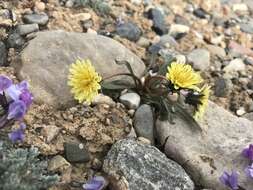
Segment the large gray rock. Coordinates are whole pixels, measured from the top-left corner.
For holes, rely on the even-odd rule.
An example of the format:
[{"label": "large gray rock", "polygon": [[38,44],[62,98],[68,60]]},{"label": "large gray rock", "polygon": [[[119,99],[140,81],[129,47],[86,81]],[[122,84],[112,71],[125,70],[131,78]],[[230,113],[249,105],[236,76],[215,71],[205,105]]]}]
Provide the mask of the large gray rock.
[{"label": "large gray rock", "polygon": [[164,144],[165,150],[164,149],[166,155],[184,166],[186,170],[197,184],[209,188],[222,190],[226,188],[220,183],[218,178],[220,177],[224,170],[230,171],[233,169],[240,172],[239,180],[239,184],[246,189],[253,189],[253,182],[245,176],[244,169],[250,162],[241,156],[241,151],[251,143],[252,143],[253,135],[252,131],[253,127],[253,123],[246,119],[237,117],[222,108],[211,102],[210,102],[205,116],[200,124],[203,130],[202,132],[195,130],[188,125],[187,122],[179,118],[174,119],[176,124],[173,125],[168,122],[162,122],[158,120],[156,124],[158,134],[160,143]]},{"label": "large gray rock", "polygon": [[144,63],[135,55],[129,50],[119,43],[109,38],[93,34],[73,33],[61,31],[48,31],[46,32],[38,32],[36,38],[30,41],[28,46],[23,51],[13,65],[16,69],[19,79],[27,79],[31,85],[31,89],[36,101],[46,103],[58,107],[64,106],[65,107],[73,105],[73,97],[70,93],[70,89],[67,84],[67,79],[69,72],[69,65],[74,62],[78,58],[87,59],[87,58],[91,60],[98,73],[102,75],[102,77],[107,77],[116,73],[124,72],[128,72],[125,65],[117,65],[114,59],[125,60],[129,61],[136,75],[140,75],[144,71],[145,67]]},{"label": "large gray rock", "polygon": [[[113,179],[125,179],[127,188],[124,189],[135,190],[177,190],[194,190],[194,185],[190,178],[185,172],[182,167],[175,162],[169,159],[157,149],[153,146],[141,144],[133,140],[129,139],[125,139],[120,141],[113,145],[106,158],[104,162],[103,170]],[[115,187],[115,189],[119,190],[119,187]]]}]

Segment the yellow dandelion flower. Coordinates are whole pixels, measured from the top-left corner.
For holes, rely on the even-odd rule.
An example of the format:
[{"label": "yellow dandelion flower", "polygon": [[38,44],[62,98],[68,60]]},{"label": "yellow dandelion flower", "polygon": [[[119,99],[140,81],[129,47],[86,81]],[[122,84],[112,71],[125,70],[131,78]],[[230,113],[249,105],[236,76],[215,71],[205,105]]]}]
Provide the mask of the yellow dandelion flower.
[{"label": "yellow dandelion flower", "polygon": [[210,91],[210,86],[206,85],[201,88],[200,95],[201,95],[199,101],[200,102],[197,107],[195,112],[194,117],[196,120],[201,119],[203,116],[205,111],[208,104],[208,102]]},{"label": "yellow dandelion flower", "polygon": [[200,84],[203,81],[201,77],[198,73],[193,70],[191,66],[183,63],[172,62],[170,66],[168,66],[168,71],[166,75],[166,78],[171,81],[171,82],[176,90],[180,88],[186,88],[190,89],[199,90],[199,89],[196,85]]},{"label": "yellow dandelion flower", "polygon": [[76,62],[71,65],[69,70],[70,74],[69,73],[68,80],[69,78],[68,84],[71,88],[71,93],[75,94],[74,95],[74,98],[79,101],[79,103],[85,102],[89,104],[90,104],[93,99],[98,93],[98,91],[101,87],[99,83],[102,79],[99,75],[95,70],[90,61],[91,60],[77,60]]}]

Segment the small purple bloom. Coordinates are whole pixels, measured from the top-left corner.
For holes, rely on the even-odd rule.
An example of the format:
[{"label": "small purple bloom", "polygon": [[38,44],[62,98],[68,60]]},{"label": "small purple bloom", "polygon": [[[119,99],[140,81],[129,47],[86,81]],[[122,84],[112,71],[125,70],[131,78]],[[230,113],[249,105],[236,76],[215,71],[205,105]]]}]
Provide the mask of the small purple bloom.
[{"label": "small purple bloom", "polygon": [[17,85],[14,84],[12,85],[8,88],[7,87],[6,92],[11,98],[11,99],[15,101],[16,100],[18,100],[21,93],[21,92]]},{"label": "small purple bloom", "polygon": [[33,97],[31,93],[27,90],[23,90],[21,94],[20,95],[20,100],[22,100],[25,104],[27,108],[30,106],[33,100]]},{"label": "small purple bloom", "polygon": [[23,90],[28,90],[29,86],[27,81],[23,80],[25,81],[23,81],[18,84],[17,83],[17,87],[22,91]]},{"label": "small purple bloom", "polygon": [[4,76],[1,75],[0,78],[0,93],[1,93],[12,85],[12,81],[8,78]]},{"label": "small purple bloom", "polygon": [[12,102],[9,106],[8,115],[7,119],[15,119],[19,120],[19,119],[23,118],[24,115],[26,111],[26,106],[24,102],[20,100],[19,100]]},{"label": "small purple bloom", "polygon": [[14,85],[16,84],[11,85],[10,87],[6,89],[6,93],[11,97],[11,99],[15,101],[20,99],[21,94],[26,91],[28,91],[29,93],[28,87],[28,83],[25,81],[24,81],[20,82],[21,83]]},{"label": "small purple bloom", "polygon": [[242,151],[242,155],[252,161],[253,161],[253,144],[250,144],[248,148],[246,148]]},{"label": "small purple bloom", "polygon": [[105,186],[106,181],[105,181],[104,177],[100,176],[96,176],[94,177],[85,184],[83,186],[84,190],[102,190]]},{"label": "small purple bloom", "polygon": [[21,123],[19,128],[16,130],[15,130],[8,134],[10,140],[14,143],[15,143],[19,141],[23,142],[21,141],[23,141],[25,136],[24,131],[24,130],[26,127],[24,123]]},{"label": "small purple bloom", "polygon": [[219,179],[221,182],[222,183],[227,186],[231,188],[233,190],[237,190],[238,188],[238,173],[234,171],[232,171],[231,175],[229,174],[225,171]]},{"label": "small purple bloom", "polygon": [[245,169],[245,172],[248,177],[253,178],[253,164],[249,166]]}]

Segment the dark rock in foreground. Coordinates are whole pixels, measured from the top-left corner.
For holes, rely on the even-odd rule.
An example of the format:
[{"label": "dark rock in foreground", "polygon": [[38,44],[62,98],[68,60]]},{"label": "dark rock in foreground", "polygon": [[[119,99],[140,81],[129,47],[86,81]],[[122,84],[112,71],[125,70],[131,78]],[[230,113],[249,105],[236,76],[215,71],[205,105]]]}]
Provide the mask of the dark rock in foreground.
[{"label": "dark rock in foreground", "polygon": [[[125,186],[130,190],[177,190],[194,190],[194,185],[193,183],[182,167],[175,162],[169,159],[155,147],[148,145],[144,145],[137,142],[129,139],[119,141],[113,145],[106,158],[104,162],[103,170],[111,177],[117,179],[125,179]],[[115,189],[119,189],[116,184]]]}]

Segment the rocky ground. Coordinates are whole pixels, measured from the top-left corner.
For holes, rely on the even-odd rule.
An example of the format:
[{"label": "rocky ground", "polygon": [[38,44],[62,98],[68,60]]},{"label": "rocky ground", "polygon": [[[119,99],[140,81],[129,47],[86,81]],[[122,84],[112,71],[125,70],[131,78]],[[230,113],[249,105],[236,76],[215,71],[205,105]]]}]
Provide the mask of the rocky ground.
[{"label": "rocky ground", "polygon": [[[166,184],[170,184],[172,189],[194,189],[193,181],[197,189],[205,188],[222,189],[217,179],[224,168],[231,168],[230,162],[238,166],[243,162],[232,155],[229,148],[235,143],[232,153],[239,151],[252,139],[249,126],[253,125],[246,118],[253,121],[253,46],[252,42],[253,26],[253,0],[110,0],[106,1],[64,0],[1,0],[0,5],[0,73],[5,74],[15,80],[27,78],[31,84],[36,100],[25,119],[28,126],[24,146],[37,146],[44,157],[49,160],[48,170],[59,173],[62,181],[52,189],[80,189],[80,185],[95,175],[104,175],[113,176],[113,181],[127,181],[127,185],[114,184],[114,189],[136,189],[143,184],[149,189],[165,189],[155,183],[156,179],[148,171],[153,173],[154,169],[151,164],[158,162],[151,155],[146,156],[135,152],[134,147],[150,152],[160,158],[157,167],[161,169],[163,175],[171,174],[169,179],[161,179]],[[184,136],[191,136],[191,131],[182,131],[176,127],[168,132],[162,127],[169,124],[156,124],[160,132],[158,141],[164,145],[165,153],[181,166],[170,160],[167,164],[164,155],[145,144],[154,144],[154,119],[152,109],[147,104],[139,107],[140,99],[138,95],[129,93],[120,98],[121,103],[117,103],[108,97],[102,95],[89,107],[74,104],[66,86],[68,67],[77,57],[90,57],[99,73],[105,76],[125,70],[114,63],[115,58],[128,59],[137,74],[141,74],[150,61],[150,54],[158,51],[160,56],[158,61],[162,63],[162,58],[173,54],[183,61],[187,60],[203,77],[212,87],[211,99],[224,109],[212,105],[202,125],[206,133],[194,138],[186,138],[182,143],[178,143]],[[115,142],[128,136],[134,136],[132,125],[140,139],[138,143],[130,140],[124,140],[115,144],[109,153],[103,166],[104,157]],[[136,176],[128,174],[132,163],[137,163],[136,170],[144,164],[147,171],[141,171]],[[247,190],[252,189],[252,181],[249,186],[247,179],[241,179]],[[135,159],[136,154],[145,161],[139,163]],[[221,155],[223,147],[225,153],[223,157],[215,155],[218,151]],[[173,136],[173,141],[164,140],[169,136]],[[113,161],[118,160],[122,165],[116,165]],[[171,183],[170,179],[177,179],[177,183]],[[216,138],[214,131],[222,134]],[[230,127],[230,134],[224,127]],[[118,176],[123,171],[123,179]],[[163,171],[161,165],[169,170]],[[191,146],[187,147],[189,142],[193,142]],[[83,36],[75,32],[87,34]],[[239,119],[233,115],[244,117]],[[182,166],[190,176],[185,173]],[[246,125],[244,129],[239,128]]]}]

